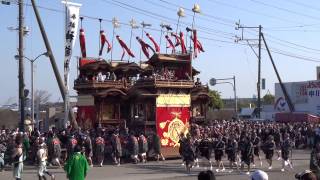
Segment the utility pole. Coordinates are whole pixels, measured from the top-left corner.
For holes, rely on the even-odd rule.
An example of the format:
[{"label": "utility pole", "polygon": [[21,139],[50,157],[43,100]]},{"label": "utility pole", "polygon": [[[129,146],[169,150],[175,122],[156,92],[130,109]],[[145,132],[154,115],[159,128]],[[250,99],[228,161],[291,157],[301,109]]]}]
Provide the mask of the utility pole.
[{"label": "utility pole", "polygon": [[257,104],[258,108],[258,118],[262,117],[261,116],[261,37],[262,33],[261,32],[262,28],[260,24],[259,26],[259,43],[258,47],[259,45],[258,61],[258,75],[257,90],[258,100]]},{"label": "utility pole", "polygon": [[23,58],[24,60],[23,50],[24,46],[23,42],[24,30],[24,26],[23,7],[23,0],[19,0],[18,2],[19,10],[19,34],[19,76],[18,74],[19,82],[19,98],[20,114],[20,118],[19,131],[20,131],[24,132],[24,128],[25,110],[25,103],[24,86],[25,88],[24,79],[24,65]]},{"label": "utility pole", "polygon": [[295,111],[295,108],[285,86],[282,81],[276,66],[271,54],[270,49],[268,47],[267,43],[263,34],[262,32],[261,36],[265,45],[267,51],[271,62],[273,66],[275,72],[279,82],[280,86],[285,97],[285,99],[288,103],[289,109],[291,113]]},{"label": "utility pole", "polygon": [[[35,3],[35,0],[31,0],[32,6],[38,23],[42,37],[44,41],[48,54],[53,70],[58,84],[61,95],[65,102],[66,98],[66,91],[67,91],[65,86],[60,75],[55,59],[55,58],[53,55],[51,47],[46,33],[44,27],[39,13],[37,7]],[[72,124],[74,128],[78,129],[78,125],[74,116],[72,109],[69,108],[69,116]]]},{"label": "utility pole", "polygon": [[[257,103],[257,108],[258,110],[257,115],[258,117],[256,118],[260,118],[261,116],[261,49],[262,31],[262,27],[261,25],[257,26],[242,26],[240,23],[240,19],[239,22],[236,23],[236,28],[234,29],[238,30],[240,29],[242,30],[242,34],[240,38],[236,37],[236,38],[239,38],[234,41],[238,42],[239,41],[246,40],[250,46],[249,41],[250,40],[257,40],[255,39],[244,39],[243,37],[243,33],[244,29],[257,29],[259,30],[258,39],[258,55],[257,55],[258,59],[258,72],[257,89],[257,94],[258,98]],[[254,51],[255,54],[257,54],[256,52]]]}]

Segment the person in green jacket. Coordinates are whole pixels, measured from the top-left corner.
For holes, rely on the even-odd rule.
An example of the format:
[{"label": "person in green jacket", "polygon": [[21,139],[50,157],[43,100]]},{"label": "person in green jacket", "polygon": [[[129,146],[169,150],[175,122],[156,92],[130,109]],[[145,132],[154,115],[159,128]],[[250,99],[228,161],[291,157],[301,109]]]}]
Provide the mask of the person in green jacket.
[{"label": "person in green jacket", "polygon": [[74,149],[74,152],[72,156],[68,159],[64,168],[65,172],[66,170],[67,178],[70,180],[84,180],[87,174],[88,168],[89,170],[89,165],[86,159],[86,157],[82,154],[81,153],[81,148],[78,144]]}]

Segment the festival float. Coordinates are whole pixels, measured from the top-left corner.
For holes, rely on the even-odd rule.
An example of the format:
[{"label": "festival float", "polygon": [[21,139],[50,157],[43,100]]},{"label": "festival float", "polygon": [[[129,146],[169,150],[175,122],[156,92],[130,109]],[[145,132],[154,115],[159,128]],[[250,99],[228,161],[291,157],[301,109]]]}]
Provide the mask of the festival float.
[{"label": "festival float", "polygon": [[[192,67],[193,60],[204,50],[197,36],[197,29],[186,27],[186,35],[182,32],[173,32],[170,25],[161,24],[161,38],[163,38],[163,32],[167,32],[164,37],[167,45],[164,53],[160,50],[161,45],[147,32],[148,28],[148,24],[142,23],[142,31],[145,36],[136,37],[136,44],[140,46],[146,60],[141,59],[139,63],[128,60],[123,60],[126,54],[129,58],[136,57],[130,48],[126,42],[119,35],[115,34],[115,28],[119,27],[120,23],[114,18],[112,22],[114,28],[111,42],[110,43],[104,31],[100,29],[100,55],[105,51],[112,54],[113,43],[119,43],[122,48],[122,54],[121,59],[117,60],[112,58],[109,60],[102,59],[101,57],[93,58],[86,57],[86,47],[84,31],[81,17],[81,26],[79,36],[81,52],[82,56],[78,60],[78,70],[79,74],[77,78],[74,82],[74,88],[78,94],[77,123],[83,129],[89,129],[99,127],[126,129],[127,128],[131,131],[137,133],[143,132],[148,135],[155,132],[159,135],[162,147],[162,153],[167,157],[178,155],[179,139],[181,133],[187,134],[189,127],[191,121],[200,122],[206,120],[206,112],[209,99],[208,92],[208,86],[202,85],[198,78],[194,79],[200,72]],[[129,22],[132,29],[137,28],[137,24],[133,20]],[[195,13],[199,12],[199,7],[195,4],[194,11]],[[179,18],[183,16],[183,10],[179,8]],[[188,38],[190,47],[186,47]],[[114,37],[117,42],[114,42]]]}]

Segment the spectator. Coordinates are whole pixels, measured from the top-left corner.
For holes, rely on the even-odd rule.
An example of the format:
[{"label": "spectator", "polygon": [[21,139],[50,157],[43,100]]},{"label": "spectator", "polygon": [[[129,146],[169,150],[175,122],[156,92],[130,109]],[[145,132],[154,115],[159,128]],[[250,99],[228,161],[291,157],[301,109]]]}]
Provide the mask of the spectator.
[{"label": "spectator", "polygon": [[295,175],[295,178],[301,180],[317,180],[317,178],[315,174],[311,171],[310,170],[306,170],[302,172]]},{"label": "spectator", "polygon": [[198,180],[215,180],[216,179],[214,173],[212,171],[208,170],[209,171],[204,171],[200,172],[198,176]]},{"label": "spectator", "polygon": [[68,160],[64,168],[67,174],[67,178],[70,180],[84,180],[87,174],[87,173],[89,166],[85,156],[81,154],[81,147],[78,145],[76,145],[74,149],[74,153]]},{"label": "spectator", "polygon": [[257,170],[253,172],[251,176],[251,180],[268,180],[268,174],[265,172],[261,170]]}]

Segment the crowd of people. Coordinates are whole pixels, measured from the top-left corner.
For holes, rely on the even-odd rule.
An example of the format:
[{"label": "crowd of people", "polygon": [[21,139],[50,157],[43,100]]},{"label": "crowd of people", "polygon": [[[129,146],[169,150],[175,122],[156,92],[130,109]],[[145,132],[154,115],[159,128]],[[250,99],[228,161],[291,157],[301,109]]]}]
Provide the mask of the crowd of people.
[{"label": "crowd of people", "polygon": [[[199,166],[199,159],[206,159],[211,170],[214,167],[211,159],[212,155],[216,163],[216,172],[222,172],[226,171],[222,158],[226,157],[229,162],[228,173],[235,170],[249,174],[251,167],[255,167],[258,162],[261,169],[263,166],[262,156],[264,153],[269,171],[272,167],[274,156],[283,163],[280,171],[284,172],[286,168],[293,169],[291,158],[293,149],[302,149],[309,148],[316,152],[312,153],[310,164],[313,171],[318,175],[320,168],[320,126],[310,123],[282,123],[260,122],[238,121],[213,121],[211,124],[202,126],[195,124],[191,124],[190,133],[186,135],[182,133],[180,136],[180,148],[179,150],[188,173],[193,166]],[[244,170],[245,165],[248,168]]]},{"label": "crowd of people", "polygon": [[[281,123],[252,122],[240,121],[214,121],[206,125],[190,124],[189,131],[187,134],[181,133],[179,152],[188,172],[194,167],[199,167],[201,159],[205,160],[201,164],[207,164],[211,170],[216,165],[216,172],[228,172],[237,171],[249,174],[252,167],[258,166],[262,169],[265,159],[267,163],[268,169],[272,169],[273,161],[275,158],[282,161],[282,168],[278,171],[285,171],[293,168],[291,158],[293,149],[299,149],[308,148],[312,149],[310,161],[310,168],[319,178],[320,170],[320,126],[310,123],[289,123],[285,124]],[[94,165],[103,166],[105,160],[118,166],[124,162],[141,163],[146,163],[151,156],[158,160],[166,160],[161,153],[160,137],[154,132],[147,135],[129,130],[128,128],[120,129],[100,128],[88,131],[84,131],[79,129],[76,130],[71,128],[60,130],[54,128],[47,132],[41,133],[37,131],[21,133],[17,130],[1,129],[0,142],[0,167],[2,171],[6,165],[13,165],[13,171],[15,179],[20,179],[24,164],[37,165],[39,179],[45,179],[45,174],[54,179],[54,175],[47,170],[47,164],[62,167],[64,164],[64,169],[70,177],[79,174],[73,172],[69,161],[73,161],[82,159],[81,168],[75,167],[78,169],[83,169],[83,178],[89,167]],[[224,162],[224,156],[229,162],[227,169]],[[72,156],[82,156],[76,158]],[[264,153],[265,158],[261,157]]]},{"label": "crowd of people", "polygon": [[[76,152],[80,152],[84,155],[89,167],[90,165],[92,168],[94,163],[99,166],[103,166],[105,159],[110,159],[115,165],[119,166],[122,161],[130,161],[134,163],[147,163],[147,153],[153,153],[157,160],[164,159],[164,158],[160,151],[160,138],[155,132],[147,137],[142,133],[138,134],[131,132],[126,128],[122,132],[118,129],[112,129],[100,128],[89,131],[83,131],[79,129],[76,130],[71,128],[59,131],[54,128],[48,132],[42,133],[36,130],[32,132],[27,132],[23,133],[16,130],[1,130],[0,141],[0,166],[2,171],[5,166],[13,164],[14,168],[14,175],[16,179],[21,178],[23,164],[38,165],[39,169],[38,175],[40,180],[46,174],[54,178],[54,175],[47,171],[46,164],[62,167],[62,166],[69,163],[67,163]],[[65,171],[69,170],[65,165]]]}]

